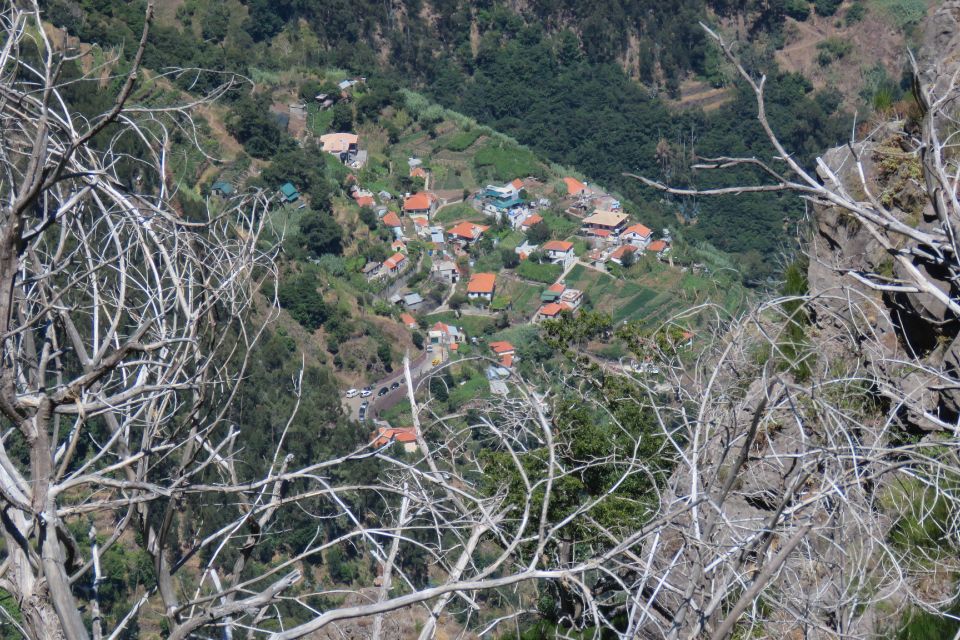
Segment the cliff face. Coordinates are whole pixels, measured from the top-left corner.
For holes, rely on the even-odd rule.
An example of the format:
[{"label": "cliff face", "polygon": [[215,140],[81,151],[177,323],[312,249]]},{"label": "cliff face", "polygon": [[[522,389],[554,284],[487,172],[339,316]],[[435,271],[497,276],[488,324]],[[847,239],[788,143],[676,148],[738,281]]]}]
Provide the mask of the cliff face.
[{"label": "cliff face", "polygon": [[[877,393],[901,405],[897,415],[907,427],[930,431],[943,429],[960,418],[960,383],[951,384],[960,378],[960,323],[948,306],[929,293],[902,284],[910,281],[905,266],[896,259],[875,228],[864,226],[840,207],[814,206],[814,233],[809,246],[810,264],[808,274],[810,293],[814,296],[815,324],[825,350],[838,358],[861,358],[865,366],[875,372]],[[953,225],[934,207],[929,194],[937,191],[924,170],[924,153],[931,143],[920,128],[923,106],[918,112],[902,114],[902,119],[885,124],[860,143],[831,150],[822,159],[855,199],[866,201],[874,199],[888,209],[899,222],[936,237],[945,233],[945,225]],[[960,2],[949,2],[940,7],[928,22],[918,64],[921,80],[935,88],[937,95],[946,95],[950,79],[960,65]],[[898,236],[892,249],[909,256],[911,262],[929,283],[953,299],[958,296],[957,284],[949,272],[931,258],[932,249],[913,239]],[[821,170],[821,178],[826,182],[829,175]]]}]

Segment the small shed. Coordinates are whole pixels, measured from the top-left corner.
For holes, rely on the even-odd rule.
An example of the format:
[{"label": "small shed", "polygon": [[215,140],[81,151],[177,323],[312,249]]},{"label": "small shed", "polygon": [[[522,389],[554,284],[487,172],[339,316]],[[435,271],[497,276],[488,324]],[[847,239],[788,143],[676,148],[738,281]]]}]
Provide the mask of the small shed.
[{"label": "small shed", "polygon": [[286,182],[280,188],[280,192],[286,202],[291,203],[297,201],[300,197],[300,193],[292,183]]},{"label": "small shed", "polygon": [[221,181],[216,181],[211,187],[211,193],[223,197],[231,197],[235,192],[235,188],[229,182]]}]

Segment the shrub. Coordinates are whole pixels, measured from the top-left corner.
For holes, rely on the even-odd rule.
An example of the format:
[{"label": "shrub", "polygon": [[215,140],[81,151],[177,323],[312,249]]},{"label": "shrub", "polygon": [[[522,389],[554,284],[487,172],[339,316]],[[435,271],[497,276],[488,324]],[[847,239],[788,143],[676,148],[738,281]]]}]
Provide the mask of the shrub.
[{"label": "shrub", "polygon": [[821,16],[831,16],[835,14],[841,3],[841,0],[815,0],[814,7],[817,14]]},{"label": "shrub", "polygon": [[784,10],[787,15],[799,21],[804,21],[809,17],[810,11],[809,3],[805,0],[787,0]]}]

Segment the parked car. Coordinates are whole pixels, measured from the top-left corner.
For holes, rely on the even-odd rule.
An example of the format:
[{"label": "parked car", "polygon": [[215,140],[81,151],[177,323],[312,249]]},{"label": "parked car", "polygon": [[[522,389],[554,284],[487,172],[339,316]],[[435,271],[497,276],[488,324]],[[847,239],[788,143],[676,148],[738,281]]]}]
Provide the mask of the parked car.
[{"label": "parked car", "polygon": [[401,385],[402,384],[398,381],[396,381],[390,386],[391,390],[395,390],[399,388]]},{"label": "parked car", "polygon": [[352,388],[348,390],[347,389],[346,396],[348,398],[353,398],[360,394],[359,390],[355,389],[356,388]]},{"label": "parked car", "polygon": [[429,352],[433,352],[434,349],[433,344],[428,344],[426,348],[426,350],[429,354]]},{"label": "parked car", "polygon": [[386,387],[383,387],[378,391],[377,396],[380,397],[387,394],[390,390]]},{"label": "parked car", "polygon": [[372,390],[368,387],[366,388],[365,388],[360,392],[360,396],[365,398],[370,396],[371,394],[372,396]]}]

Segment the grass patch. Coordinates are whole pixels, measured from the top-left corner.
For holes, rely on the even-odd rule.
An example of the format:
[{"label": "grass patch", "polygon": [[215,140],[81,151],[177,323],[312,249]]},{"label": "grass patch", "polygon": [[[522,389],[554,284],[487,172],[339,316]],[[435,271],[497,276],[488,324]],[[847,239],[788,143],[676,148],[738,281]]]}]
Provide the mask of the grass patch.
[{"label": "grass patch", "polygon": [[404,399],[389,409],[383,412],[379,415],[379,419],[389,422],[392,425],[404,425],[412,423],[412,415],[409,400]]},{"label": "grass patch", "polygon": [[575,233],[579,227],[580,223],[565,216],[550,212],[544,212],[542,216],[545,223],[550,230],[552,237],[559,239],[563,239]]},{"label": "grass patch", "polygon": [[478,398],[489,395],[490,392],[488,380],[483,376],[474,376],[465,383],[456,387],[449,395],[448,404],[451,407],[458,407],[465,403]]},{"label": "grass patch", "polygon": [[558,265],[542,263],[537,263],[527,260],[522,262],[516,270],[518,275],[526,279],[547,284],[553,284],[563,271],[562,266]]},{"label": "grass patch", "polygon": [[478,151],[474,158],[474,163],[479,170],[493,180],[508,181],[518,177],[533,176],[543,177],[543,169],[536,157],[530,150],[514,147],[501,143],[491,143]]},{"label": "grass patch", "polygon": [[898,29],[903,29],[920,23],[926,15],[929,7],[927,0],[873,0],[873,6],[889,18]]},{"label": "grass patch", "polygon": [[476,221],[487,221],[486,216],[476,210],[468,204],[462,203],[457,203],[445,207],[439,210],[432,218],[433,223],[441,225],[465,220]]},{"label": "grass patch", "polygon": [[475,129],[466,131],[462,131],[456,134],[446,141],[444,147],[449,150],[455,152],[463,152],[473,145],[481,135],[481,131]]}]

